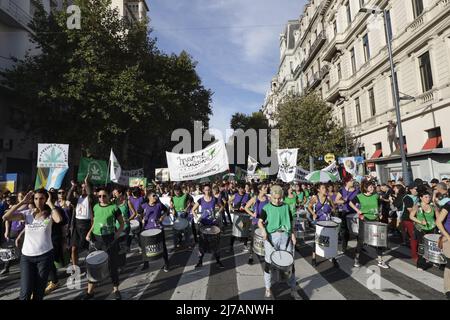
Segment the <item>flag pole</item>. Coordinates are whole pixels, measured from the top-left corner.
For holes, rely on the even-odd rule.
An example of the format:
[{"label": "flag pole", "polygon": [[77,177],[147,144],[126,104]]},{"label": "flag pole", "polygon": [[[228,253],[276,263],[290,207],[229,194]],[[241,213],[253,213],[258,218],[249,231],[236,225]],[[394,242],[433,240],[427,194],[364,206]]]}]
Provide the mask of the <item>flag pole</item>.
[{"label": "flag pole", "polygon": [[108,160],[108,165],[106,174],[105,183],[105,187],[107,186],[108,178],[108,176],[110,172],[111,157],[112,147],[111,149],[110,156]]}]

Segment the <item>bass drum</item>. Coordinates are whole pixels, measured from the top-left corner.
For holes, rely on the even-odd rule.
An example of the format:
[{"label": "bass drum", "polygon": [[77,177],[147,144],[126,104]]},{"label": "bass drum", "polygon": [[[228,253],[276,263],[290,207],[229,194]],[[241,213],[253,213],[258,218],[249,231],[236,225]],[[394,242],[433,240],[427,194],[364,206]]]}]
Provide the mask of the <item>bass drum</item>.
[{"label": "bass drum", "polygon": [[388,229],[388,225],[384,223],[378,222],[374,222],[364,221],[364,243],[370,246],[387,248]]},{"label": "bass drum", "polygon": [[254,233],[253,242],[253,251],[259,256],[260,256],[264,257],[265,255],[264,240],[262,235],[262,231],[258,228],[259,229],[255,229]]},{"label": "bass drum", "polygon": [[423,241],[423,245],[424,249],[423,258],[428,261],[433,263],[440,264],[445,264],[447,263],[447,259],[444,255],[441,249],[439,248],[438,243],[440,236],[439,234],[428,234],[424,236]]},{"label": "bass drum", "polygon": [[150,229],[142,232],[140,237],[141,239],[141,247],[144,261],[155,260],[159,259],[163,253],[163,235],[161,229]]},{"label": "bass drum", "polygon": [[87,273],[88,281],[93,283],[100,282],[105,279],[109,276],[109,270],[108,255],[105,251],[99,250],[91,253],[86,257]]},{"label": "bass drum", "polygon": [[246,213],[244,213],[234,212],[233,220],[233,224],[232,235],[235,237],[240,238],[249,237],[250,230],[251,224],[251,216]]}]

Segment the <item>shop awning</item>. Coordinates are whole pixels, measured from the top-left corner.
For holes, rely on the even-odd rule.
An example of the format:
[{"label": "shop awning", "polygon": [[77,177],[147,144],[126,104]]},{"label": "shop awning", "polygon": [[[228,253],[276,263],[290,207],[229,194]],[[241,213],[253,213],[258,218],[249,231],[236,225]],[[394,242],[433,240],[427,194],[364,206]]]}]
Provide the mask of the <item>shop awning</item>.
[{"label": "shop awning", "polygon": [[382,157],[382,149],[377,149],[374,153],[370,159],[377,159],[381,157]]},{"label": "shop awning", "polygon": [[430,150],[442,147],[442,137],[440,136],[436,136],[438,137],[429,138],[426,142],[422,148],[422,150]]}]

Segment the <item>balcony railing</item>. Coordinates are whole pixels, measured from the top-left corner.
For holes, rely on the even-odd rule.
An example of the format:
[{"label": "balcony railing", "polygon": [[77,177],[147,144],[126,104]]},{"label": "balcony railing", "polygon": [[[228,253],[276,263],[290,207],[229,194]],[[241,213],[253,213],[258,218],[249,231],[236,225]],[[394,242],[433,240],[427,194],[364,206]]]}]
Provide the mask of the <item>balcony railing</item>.
[{"label": "balcony railing", "polygon": [[32,22],[33,19],[31,15],[24,10],[16,4],[15,0],[0,0],[0,19],[6,15],[6,22],[14,26],[23,27],[29,29],[28,25]]}]

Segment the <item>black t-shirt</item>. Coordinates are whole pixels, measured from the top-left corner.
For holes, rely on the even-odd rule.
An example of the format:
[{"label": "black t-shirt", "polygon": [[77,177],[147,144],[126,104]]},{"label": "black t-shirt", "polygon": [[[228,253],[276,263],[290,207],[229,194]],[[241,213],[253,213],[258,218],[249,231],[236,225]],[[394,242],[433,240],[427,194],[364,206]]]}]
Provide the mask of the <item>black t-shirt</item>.
[{"label": "black t-shirt", "polygon": [[403,221],[407,220],[408,221],[410,220],[409,215],[410,217],[410,213],[408,209],[409,207],[409,209],[413,208],[414,204],[414,202],[407,194],[403,199],[403,208],[402,219]]}]

